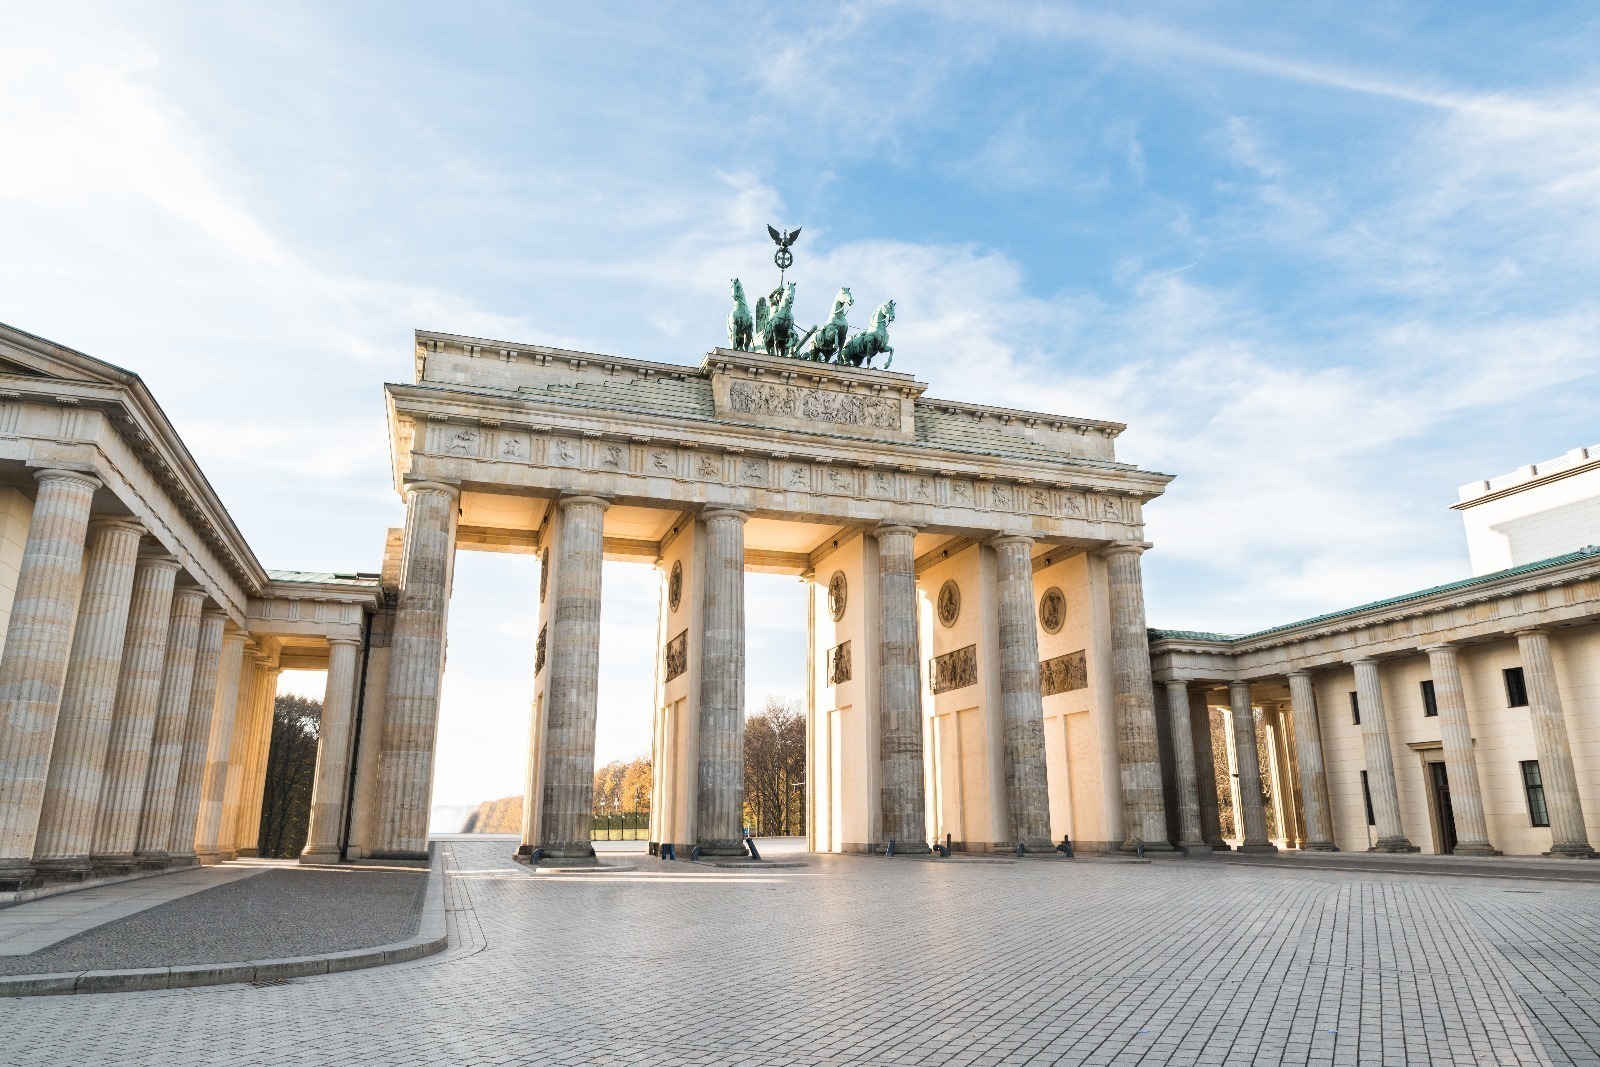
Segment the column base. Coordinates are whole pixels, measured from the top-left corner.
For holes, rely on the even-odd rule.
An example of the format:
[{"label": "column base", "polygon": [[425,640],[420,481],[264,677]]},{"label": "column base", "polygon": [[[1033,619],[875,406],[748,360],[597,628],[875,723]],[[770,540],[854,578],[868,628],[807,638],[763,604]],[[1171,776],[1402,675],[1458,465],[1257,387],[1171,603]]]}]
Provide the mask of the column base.
[{"label": "column base", "polygon": [[205,866],[215,865],[222,862],[220,853],[210,850],[197,850],[196,854],[196,858],[198,865]]},{"label": "column base", "polygon": [[259,850],[256,848],[242,848],[237,851],[236,858],[253,858],[259,856]]},{"label": "column base", "polygon": [[[931,855],[933,850],[927,842],[921,841],[915,841],[903,842],[897,839],[894,844],[894,852],[895,856],[906,855]],[[887,850],[887,842],[875,843],[869,846],[869,851],[876,855],[885,855]]]},{"label": "column base", "polygon": [[13,866],[0,868],[0,892],[18,892],[38,888],[42,882],[37,870],[30,866]]},{"label": "column base", "polygon": [[1208,842],[1209,847],[1215,852],[1228,852],[1233,851],[1233,847],[1224,841]]},{"label": "column base", "polygon": [[88,881],[96,875],[94,864],[86,857],[75,857],[67,859],[37,860],[33,864],[41,878],[48,882],[65,883]]},{"label": "column base", "polygon": [[1186,856],[1192,856],[1209,857],[1213,851],[1212,846],[1203,841],[1180,841],[1173,847],[1179,852]]},{"label": "column base", "polygon": [[427,851],[395,850],[377,850],[369,853],[364,858],[369,861],[392,861],[402,863],[421,863],[425,864],[430,862],[430,856]]},{"label": "column base", "polygon": [[298,863],[310,865],[328,865],[340,862],[340,854],[338,849],[306,848],[298,858]]},{"label": "column base", "polygon": [[1309,851],[1329,853],[1341,851],[1333,842],[1308,842],[1303,847],[1303,851]]},{"label": "column base", "polygon": [[1404,836],[1393,838],[1381,838],[1366,851],[1372,852],[1393,853],[1415,853],[1420,852],[1420,848],[1412,843]]},{"label": "column base", "polygon": [[1269,842],[1261,843],[1250,843],[1246,842],[1238,846],[1236,850],[1241,853],[1254,854],[1270,854],[1277,853],[1279,850],[1276,845]]},{"label": "column base", "polygon": [[1587,843],[1564,843],[1551,846],[1551,850],[1542,854],[1545,858],[1580,859],[1594,859],[1600,857]]},{"label": "column base", "polygon": [[147,851],[143,852],[135,852],[134,858],[140,870],[164,870],[171,866],[170,859],[166,852]]},{"label": "column base", "polygon": [[1467,856],[1480,856],[1487,857],[1502,856],[1503,852],[1486,843],[1464,845],[1458,844],[1452,851],[1452,855]]},{"label": "column base", "polygon": [[1172,852],[1176,850],[1174,845],[1166,841],[1142,841],[1130,838],[1121,843],[1117,851],[1137,854],[1142,843],[1145,853],[1158,852]]},{"label": "column base", "polygon": [[597,863],[598,859],[592,844],[587,842],[575,843],[568,842],[518,847],[517,857],[524,862],[532,862],[532,854],[538,850],[541,854],[538,862],[557,861],[563,864],[588,863]]},{"label": "column base", "polygon": [[139,865],[130,857],[106,862],[96,861],[94,872],[94,878],[109,878],[122,877],[132,874],[139,869]]},{"label": "column base", "polygon": [[166,861],[166,869],[175,869],[201,866],[199,858],[195,853],[187,853],[183,854],[170,854]]}]

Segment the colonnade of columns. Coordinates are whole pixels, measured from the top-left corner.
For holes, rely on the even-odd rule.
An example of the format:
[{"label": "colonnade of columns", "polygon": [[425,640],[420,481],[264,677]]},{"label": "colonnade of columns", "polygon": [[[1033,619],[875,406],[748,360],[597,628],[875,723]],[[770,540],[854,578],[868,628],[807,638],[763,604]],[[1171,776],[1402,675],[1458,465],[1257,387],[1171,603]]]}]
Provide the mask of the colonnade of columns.
[{"label": "colonnade of columns", "polygon": [[0,890],[24,889],[46,877],[79,880],[102,874],[226,859],[255,851],[278,667],[207,603],[202,588],[176,585],[181,566],[173,557],[141,550],[147,530],[129,517],[90,517],[99,480],[83,472],[47,469],[35,473],[38,485],[0,665]]},{"label": "colonnade of columns", "polygon": [[[1281,707],[1264,707],[1280,770],[1280,827],[1284,837],[1307,850],[1336,851],[1321,728],[1312,673],[1301,669],[1286,674],[1290,696],[1288,717]],[[1548,635],[1542,627],[1515,632],[1528,694],[1528,708],[1552,838],[1550,856],[1592,857]],[[1428,656],[1456,840],[1453,852],[1464,855],[1500,855],[1490,840],[1481,783],[1473,748],[1472,730],[1455,644],[1439,643],[1421,647]],[[1373,851],[1417,852],[1404,826],[1379,660],[1356,657],[1346,663],[1354,672],[1366,785],[1376,836]],[[1249,680],[1229,684],[1233,747],[1237,764],[1241,849],[1265,851],[1274,847],[1268,840]],[[1192,720],[1192,730],[1179,730],[1180,710],[1193,699],[1187,681],[1166,682],[1180,792],[1179,812],[1185,836],[1205,797],[1191,798],[1185,750],[1202,729],[1199,719]]]}]

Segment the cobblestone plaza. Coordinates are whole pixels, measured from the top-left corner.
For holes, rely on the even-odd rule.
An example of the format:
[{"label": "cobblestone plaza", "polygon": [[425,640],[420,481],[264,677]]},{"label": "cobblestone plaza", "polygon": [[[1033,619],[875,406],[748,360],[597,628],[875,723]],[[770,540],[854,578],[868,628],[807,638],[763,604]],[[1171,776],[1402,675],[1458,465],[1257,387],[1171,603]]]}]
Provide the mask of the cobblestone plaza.
[{"label": "cobblestone plaza", "polygon": [[1600,883],[1544,878],[1429,875],[1429,860],[1397,860],[1368,871],[1353,856],[1326,867],[1219,860],[982,861],[809,855],[801,867],[743,871],[614,855],[600,873],[535,873],[510,861],[507,841],[444,843],[452,940],[446,953],[410,964],[278,983],[0,1001],[5,1064],[499,1064],[1600,1063],[1600,972],[1588,947],[1600,933]]}]

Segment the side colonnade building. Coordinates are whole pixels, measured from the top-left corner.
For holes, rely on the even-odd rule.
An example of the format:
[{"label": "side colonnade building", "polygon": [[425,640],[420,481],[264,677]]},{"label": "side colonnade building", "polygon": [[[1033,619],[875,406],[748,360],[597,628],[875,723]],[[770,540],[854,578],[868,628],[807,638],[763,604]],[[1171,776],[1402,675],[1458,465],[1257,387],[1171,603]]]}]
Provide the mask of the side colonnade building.
[{"label": "side colonnade building", "polygon": [[[1203,749],[1194,803],[1185,792],[1178,807],[1192,809],[1206,840],[1224,849],[1215,802],[1219,792],[1232,797],[1236,845],[1247,852],[1289,848],[1592,858],[1600,826],[1600,549],[1590,546],[1383,601],[1243,636],[1152,629],[1150,635],[1152,670],[1166,710],[1164,734]],[[1210,757],[1212,708],[1223,709],[1231,780],[1218,791]]]},{"label": "side colonnade building", "polygon": [[[345,752],[334,752],[328,738],[357,702],[357,676],[370,614],[380,601],[376,578],[267,571],[261,566],[143,382],[128,371],[10,327],[0,326],[0,832],[0,893],[28,892],[46,879],[80,880],[128,871],[217,862],[255,853],[277,680],[284,668],[328,669],[323,741],[331,770],[341,770]],[[318,795],[340,787],[319,774]]]}]

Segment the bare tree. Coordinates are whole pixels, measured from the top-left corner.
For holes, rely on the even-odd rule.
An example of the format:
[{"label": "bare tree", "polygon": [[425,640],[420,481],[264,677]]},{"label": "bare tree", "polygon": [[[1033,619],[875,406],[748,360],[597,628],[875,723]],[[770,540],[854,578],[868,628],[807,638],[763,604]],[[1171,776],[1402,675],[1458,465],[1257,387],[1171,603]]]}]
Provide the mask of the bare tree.
[{"label": "bare tree", "polygon": [[806,722],[797,702],[785,702],[769,695],[763,711],[746,719],[744,752],[745,774],[745,819],[753,834],[760,836],[797,836],[805,833],[804,812],[806,760],[805,744]]},{"label": "bare tree", "polygon": [[307,838],[318,747],[318,735],[322,706],[320,701],[293,695],[276,697],[257,848],[262,856],[288,858],[298,856],[303,849]]}]

